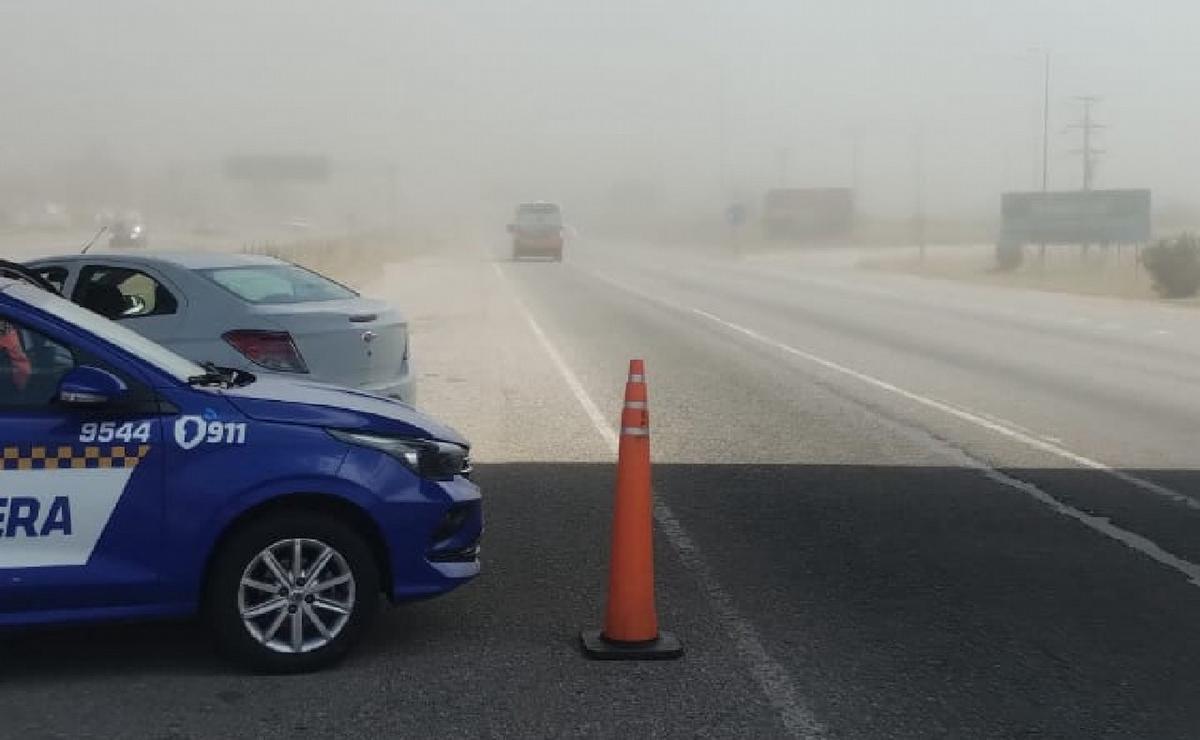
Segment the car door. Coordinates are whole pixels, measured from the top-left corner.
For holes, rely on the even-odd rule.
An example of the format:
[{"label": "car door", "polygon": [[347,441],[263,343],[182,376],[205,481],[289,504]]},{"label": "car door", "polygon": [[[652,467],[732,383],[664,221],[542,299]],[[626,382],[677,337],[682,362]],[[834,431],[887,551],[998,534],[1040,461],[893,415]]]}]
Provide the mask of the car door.
[{"label": "car door", "polygon": [[118,322],[157,342],[170,346],[182,327],[186,301],[177,287],[159,271],[147,266],[115,261],[97,261],[80,264],[71,292],[71,300],[76,303]]},{"label": "car door", "polygon": [[[162,498],[161,427],[155,404],[143,402],[153,396],[132,370],[83,351],[63,327],[29,315],[22,317],[0,308],[0,623],[20,621],[31,612],[67,618],[79,609],[115,609],[154,601],[160,590],[158,565],[161,553]],[[70,408],[56,401],[59,381],[75,367],[87,364],[115,374],[131,388],[128,404],[84,410]]]}]

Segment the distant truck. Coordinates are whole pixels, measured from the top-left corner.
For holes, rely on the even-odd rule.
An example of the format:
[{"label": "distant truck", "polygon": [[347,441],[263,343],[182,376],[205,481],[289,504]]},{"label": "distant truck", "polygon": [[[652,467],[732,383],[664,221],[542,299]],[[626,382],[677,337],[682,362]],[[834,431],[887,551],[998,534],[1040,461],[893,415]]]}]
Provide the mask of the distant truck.
[{"label": "distant truck", "polygon": [[854,203],[853,190],[848,188],[795,188],[769,190],[764,198],[763,225],[766,236],[771,239],[805,241],[803,240],[837,239],[850,236],[854,226]]},{"label": "distant truck", "polygon": [[564,244],[562,215],[558,204],[541,201],[529,203],[522,203],[517,207],[513,223],[508,224],[508,231],[512,236],[512,256],[514,260],[530,257],[548,258],[557,261],[562,261]]}]

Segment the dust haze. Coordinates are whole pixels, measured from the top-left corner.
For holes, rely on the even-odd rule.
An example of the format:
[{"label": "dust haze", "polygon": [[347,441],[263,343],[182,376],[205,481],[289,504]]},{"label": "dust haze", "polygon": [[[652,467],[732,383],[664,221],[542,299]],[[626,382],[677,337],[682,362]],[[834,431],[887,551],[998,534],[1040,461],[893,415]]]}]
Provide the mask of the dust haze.
[{"label": "dust haze", "polygon": [[[104,209],[141,211],[153,222],[240,230],[299,220],[332,229],[502,223],[516,200],[558,200],[582,229],[631,219],[707,223],[735,200],[755,204],[770,187],[855,187],[858,212],[880,219],[906,219],[919,201],[929,218],[986,224],[995,220],[1001,191],[1040,188],[1044,60],[1050,53],[1049,187],[1079,188],[1077,95],[1100,95],[1095,114],[1103,124],[1097,186],[1152,188],[1156,213],[1190,218],[1200,197],[1200,182],[1186,163],[1200,161],[1194,34],[1200,7],[1183,0],[1158,0],[1151,11],[1129,2],[1015,0],[1004,5],[937,0],[905,2],[750,2],[350,1],[199,2],[4,0],[0,7],[0,223],[10,228],[45,217],[48,203],[76,222]],[[322,157],[330,164],[327,180],[267,187],[229,178],[227,158],[250,155]]]}]

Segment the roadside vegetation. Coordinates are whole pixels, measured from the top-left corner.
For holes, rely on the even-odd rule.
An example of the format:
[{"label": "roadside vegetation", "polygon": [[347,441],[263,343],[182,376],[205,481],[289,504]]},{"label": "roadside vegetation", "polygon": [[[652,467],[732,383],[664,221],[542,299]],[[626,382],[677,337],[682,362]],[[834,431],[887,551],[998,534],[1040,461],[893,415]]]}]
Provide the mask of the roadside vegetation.
[{"label": "roadside vegetation", "polygon": [[983,246],[931,248],[923,260],[915,249],[898,250],[897,254],[878,254],[861,260],[859,265],[864,268],[976,283],[1050,291],[1148,300],[1165,299],[1192,299],[1200,294],[1200,232],[1183,232],[1175,236],[1161,239],[1141,249],[1109,247],[1048,246],[1043,255],[1035,244],[1024,247],[1004,242],[991,249]]},{"label": "roadside vegetation", "polygon": [[1055,292],[1146,300],[1159,300],[1162,294],[1157,290],[1149,267],[1133,247],[1094,247],[1085,250],[1077,246],[1047,246],[1044,256],[1037,245],[1026,245],[1023,250],[982,245],[929,247],[923,260],[915,247],[889,250],[879,250],[859,261],[861,268],[903,273],[967,283]]},{"label": "roadside vegetation", "polygon": [[1160,240],[1143,251],[1142,260],[1153,281],[1154,288],[1161,297],[1174,299],[1194,297],[1200,289],[1200,237],[1192,233],[1185,233],[1176,237]]},{"label": "roadside vegetation", "polygon": [[388,234],[367,233],[331,238],[317,238],[289,241],[265,241],[245,244],[241,249],[243,253],[266,255],[297,264],[325,275],[352,287],[360,288],[382,274],[382,266],[388,262],[413,256],[425,250],[412,245],[420,242]]},{"label": "roadside vegetation", "polygon": [[995,271],[1010,272],[1020,267],[1024,258],[1024,246],[1018,243],[1006,242],[1001,242],[996,249],[996,258]]}]

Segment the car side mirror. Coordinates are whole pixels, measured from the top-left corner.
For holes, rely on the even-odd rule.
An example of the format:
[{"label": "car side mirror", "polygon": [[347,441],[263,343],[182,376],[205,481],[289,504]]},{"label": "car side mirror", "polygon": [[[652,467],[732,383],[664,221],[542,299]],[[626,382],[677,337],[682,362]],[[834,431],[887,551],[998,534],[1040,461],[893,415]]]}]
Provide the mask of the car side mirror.
[{"label": "car side mirror", "polygon": [[105,405],[121,399],[130,390],[125,382],[115,375],[105,370],[96,367],[83,365],[72,369],[60,380],[56,396],[59,402],[67,406],[82,407],[92,407]]}]

